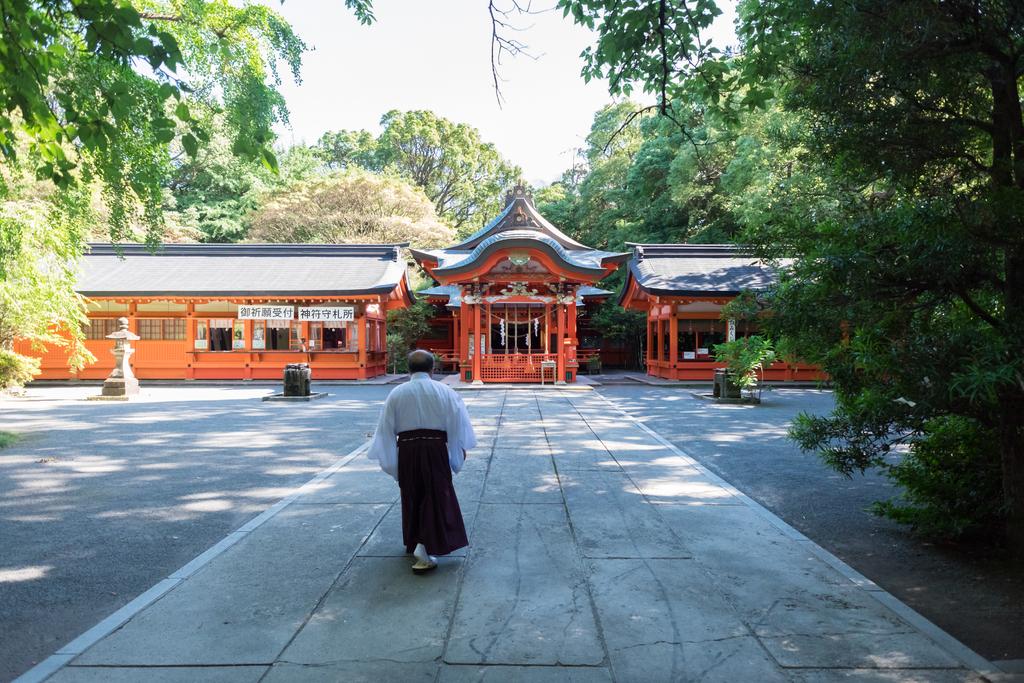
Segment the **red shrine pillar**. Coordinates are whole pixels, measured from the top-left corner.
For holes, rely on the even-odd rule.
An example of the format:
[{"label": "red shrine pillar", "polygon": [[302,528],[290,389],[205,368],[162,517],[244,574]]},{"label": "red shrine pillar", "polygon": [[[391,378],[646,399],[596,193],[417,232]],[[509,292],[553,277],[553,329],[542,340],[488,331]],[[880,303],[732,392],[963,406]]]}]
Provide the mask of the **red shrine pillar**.
[{"label": "red shrine pillar", "polygon": [[482,365],[481,352],[482,348],[481,339],[481,304],[476,302],[473,306],[473,323],[474,333],[473,344],[474,348],[472,353],[473,361],[473,384],[482,383],[481,372]]},{"label": "red shrine pillar", "polygon": [[668,376],[673,379],[678,379],[678,372],[677,368],[678,358],[678,316],[674,305],[672,305],[669,321],[669,363]]},{"label": "red shrine pillar", "polygon": [[[574,299],[572,303],[567,305],[567,319],[568,336],[572,343],[567,349],[567,361],[575,361],[577,358],[577,349],[579,342],[577,335],[577,305]],[[578,366],[576,370],[578,373]]]},{"label": "red shrine pillar", "polygon": [[556,311],[557,319],[557,373],[556,384],[565,384],[566,358],[566,347],[565,343],[566,333],[566,305],[558,302]]},{"label": "red shrine pillar", "polygon": [[466,381],[465,372],[467,369],[471,369],[469,353],[470,311],[471,305],[462,300],[459,313],[460,318],[458,346],[456,352],[459,359],[459,363],[460,381]]}]

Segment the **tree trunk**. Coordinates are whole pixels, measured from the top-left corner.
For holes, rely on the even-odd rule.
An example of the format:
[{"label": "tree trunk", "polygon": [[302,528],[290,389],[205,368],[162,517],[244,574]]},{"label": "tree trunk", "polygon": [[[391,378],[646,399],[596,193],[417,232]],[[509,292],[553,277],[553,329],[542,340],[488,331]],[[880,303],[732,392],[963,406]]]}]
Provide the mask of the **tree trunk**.
[{"label": "tree trunk", "polygon": [[[1015,60],[994,67],[989,73],[993,99],[992,122],[993,160],[991,178],[995,186],[1024,190],[1024,129]],[[1004,503],[1007,515],[1007,541],[1015,554],[1024,558],[1024,388],[1018,375],[1012,383],[999,391],[999,443]],[[1011,363],[1023,353],[1024,323],[1024,247],[1019,244],[1019,235],[1023,226],[1019,222],[1011,232],[1010,246],[1006,247],[1004,258],[1005,282],[1003,288],[1003,310],[1001,334],[1008,343],[1006,362]]]},{"label": "tree trunk", "polygon": [[[1017,376],[1014,383],[1001,392],[999,397],[1001,411],[999,423],[1000,447],[1004,502],[1007,509],[1007,539],[1012,549],[1018,555],[1024,558],[1024,386],[1020,386],[1023,378]],[[1024,331],[1024,248],[1008,248],[1005,260],[1005,276],[1004,321],[1009,343],[1010,362],[1023,353],[1020,334]]]}]

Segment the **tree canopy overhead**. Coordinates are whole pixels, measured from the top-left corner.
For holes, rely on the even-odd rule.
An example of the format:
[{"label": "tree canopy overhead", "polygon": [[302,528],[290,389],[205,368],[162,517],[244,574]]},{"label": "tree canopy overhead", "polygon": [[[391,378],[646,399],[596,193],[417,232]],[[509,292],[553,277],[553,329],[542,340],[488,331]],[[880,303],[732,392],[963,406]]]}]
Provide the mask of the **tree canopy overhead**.
[{"label": "tree canopy overhead", "polygon": [[336,244],[396,243],[409,242],[418,247],[439,247],[451,242],[454,236],[451,229],[438,219],[432,204],[420,188],[413,186],[401,179],[377,175],[360,169],[350,169],[340,173],[299,181],[285,189],[269,196],[251,218],[250,240],[261,242],[329,243]]},{"label": "tree canopy overhead", "polygon": [[492,144],[483,142],[478,131],[471,126],[452,122],[429,111],[405,111],[391,110],[381,117],[382,132],[375,138],[367,131],[341,131],[328,133],[321,137],[318,146],[327,164],[333,168],[358,167],[373,171],[401,175],[422,188],[434,204],[438,214],[461,232],[471,232],[500,211],[501,194],[519,178],[520,170],[502,158]]},{"label": "tree canopy overhead", "polygon": [[[5,49],[0,50],[0,152],[9,162],[23,151],[34,164],[39,177],[53,180],[58,186],[95,179],[100,182],[108,204],[112,239],[121,238],[138,213],[152,228],[151,240],[158,238],[163,186],[175,153],[193,156],[209,139],[209,121],[214,112],[222,112],[235,153],[275,166],[272,125],[288,119],[284,101],[278,90],[282,67],[297,78],[304,44],[281,17],[265,5],[214,0],[139,0],[135,3],[100,0],[6,0],[0,34]],[[368,7],[359,0],[349,0],[347,4],[368,21]]]},{"label": "tree canopy overhead", "polygon": [[[739,5],[737,54],[717,50],[700,36],[719,12],[713,0],[683,3],[562,0],[563,11],[598,31],[597,43],[584,53],[584,77],[608,76],[613,92],[628,93],[637,86],[658,96],[657,110],[671,120],[694,154],[695,170],[720,168],[719,187],[746,240],[767,257],[797,256],[792,277],[775,293],[773,327],[827,369],[837,388],[837,412],[829,418],[805,418],[793,435],[845,473],[884,462],[884,454],[897,443],[909,443],[908,463],[926,464],[893,472],[913,503],[946,505],[951,497],[918,476],[960,476],[935,463],[937,439],[949,447],[951,434],[964,437],[956,452],[972,454],[956,466],[977,472],[998,460],[998,490],[990,491],[991,506],[977,505],[975,521],[1004,518],[1015,547],[1024,548],[1024,163],[1024,131],[1020,87],[1024,64],[1024,6],[1008,0],[822,3],[811,0],[742,1]],[[753,204],[735,193],[746,186],[759,201]],[[997,447],[981,453],[976,446],[987,441]],[[698,111],[700,124],[680,112]],[[715,159],[733,156],[724,168]]]}]

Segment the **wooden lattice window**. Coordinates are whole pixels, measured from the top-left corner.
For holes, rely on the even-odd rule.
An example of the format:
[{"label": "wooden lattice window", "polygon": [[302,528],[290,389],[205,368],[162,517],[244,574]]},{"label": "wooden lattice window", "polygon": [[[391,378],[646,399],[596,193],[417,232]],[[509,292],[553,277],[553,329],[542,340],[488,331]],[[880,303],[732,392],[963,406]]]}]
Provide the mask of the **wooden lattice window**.
[{"label": "wooden lattice window", "polygon": [[111,334],[117,330],[117,318],[91,318],[85,328],[85,333],[86,339],[95,340],[105,339],[107,335]]},{"label": "wooden lattice window", "polygon": [[138,333],[141,339],[146,340],[185,340],[185,320],[180,318],[140,318],[138,321]]}]

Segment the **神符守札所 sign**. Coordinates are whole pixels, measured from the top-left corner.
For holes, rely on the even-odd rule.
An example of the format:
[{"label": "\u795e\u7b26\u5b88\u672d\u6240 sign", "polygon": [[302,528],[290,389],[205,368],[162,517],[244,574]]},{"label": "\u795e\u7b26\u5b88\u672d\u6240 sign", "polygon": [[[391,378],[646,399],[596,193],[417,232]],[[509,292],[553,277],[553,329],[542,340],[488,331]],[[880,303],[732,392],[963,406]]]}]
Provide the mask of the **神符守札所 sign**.
[{"label": "\u795e\u7b26\u5b88\u672d\u6240 sign", "polygon": [[290,320],[294,319],[294,306],[268,305],[239,305],[237,318],[241,320]]},{"label": "\u795e\u7b26\u5b88\u672d\u6240 sign", "polygon": [[298,319],[301,321],[355,321],[355,311],[354,307],[299,307],[299,314]]}]

